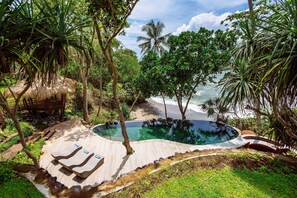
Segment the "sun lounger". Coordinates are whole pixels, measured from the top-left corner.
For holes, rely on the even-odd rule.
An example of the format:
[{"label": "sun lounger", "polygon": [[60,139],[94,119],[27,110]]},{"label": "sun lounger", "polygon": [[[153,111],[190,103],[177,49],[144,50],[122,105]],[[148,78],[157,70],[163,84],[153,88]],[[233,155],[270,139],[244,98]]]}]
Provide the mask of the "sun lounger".
[{"label": "sun lounger", "polygon": [[71,170],[77,175],[82,178],[86,178],[90,175],[98,168],[103,164],[104,160],[104,158],[98,155],[94,155],[94,156],[90,158],[88,162],[84,165],[80,167],[76,167]]},{"label": "sun lounger", "polygon": [[91,157],[95,154],[90,152],[84,149],[81,149],[73,156],[67,159],[62,159],[58,160],[61,165],[66,168],[70,170],[75,167],[79,166],[83,166],[89,159]]},{"label": "sun lounger", "polygon": [[62,151],[53,152],[51,155],[57,160],[70,158],[71,157],[78,151],[82,148],[80,145],[75,143],[76,144],[74,144],[66,150]]}]

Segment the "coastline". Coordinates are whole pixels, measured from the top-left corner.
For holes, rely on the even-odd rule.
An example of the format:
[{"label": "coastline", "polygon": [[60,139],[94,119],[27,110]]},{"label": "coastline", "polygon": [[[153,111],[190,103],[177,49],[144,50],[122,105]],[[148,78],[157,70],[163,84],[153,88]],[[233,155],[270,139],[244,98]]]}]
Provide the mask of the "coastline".
[{"label": "coastline", "polygon": [[[165,114],[164,105],[155,101],[151,99],[146,99],[146,102],[144,103],[139,104],[135,105],[131,113],[131,116],[132,120],[148,120],[160,118],[165,118]],[[188,108],[186,115],[187,119],[192,120],[208,120],[212,121],[215,120],[211,117],[208,117],[206,113],[198,112],[196,112]],[[169,104],[167,104],[167,111],[168,117],[175,119],[181,119],[181,114],[179,110],[177,105]]]}]

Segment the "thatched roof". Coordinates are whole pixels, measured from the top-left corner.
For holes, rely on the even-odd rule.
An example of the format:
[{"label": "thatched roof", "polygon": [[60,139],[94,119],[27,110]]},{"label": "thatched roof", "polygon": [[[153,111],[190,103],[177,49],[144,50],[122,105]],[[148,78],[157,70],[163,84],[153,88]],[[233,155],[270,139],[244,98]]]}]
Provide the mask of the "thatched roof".
[{"label": "thatched roof", "polygon": [[[55,77],[57,78],[51,81],[53,82],[49,85],[42,83],[41,79],[36,79],[32,86],[31,86],[23,96],[23,98],[33,98],[37,100],[43,100],[52,96],[65,94],[74,93],[77,85],[77,82],[71,79],[63,77]],[[26,85],[26,82],[24,79],[10,88],[15,96],[17,97],[24,89]],[[4,94],[6,98],[11,97],[12,97],[12,94],[9,89],[6,89]]]}]

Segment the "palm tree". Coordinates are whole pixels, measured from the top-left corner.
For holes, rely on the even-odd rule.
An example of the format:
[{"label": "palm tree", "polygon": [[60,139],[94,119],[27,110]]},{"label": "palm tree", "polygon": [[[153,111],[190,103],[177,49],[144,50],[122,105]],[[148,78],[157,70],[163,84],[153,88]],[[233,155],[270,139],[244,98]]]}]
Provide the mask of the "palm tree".
[{"label": "palm tree", "polygon": [[167,47],[167,40],[170,35],[170,33],[165,35],[162,35],[163,30],[165,27],[165,26],[162,22],[158,21],[155,25],[155,23],[152,19],[151,21],[142,27],[142,31],[146,33],[147,37],[141,36],[137,37],[137,41],[144,41],[143,43],[138,46],[141,48],[141,53],[145,54],[149,51],[152,51],[160,55],[161,54],[165,51],[165,47]]}]

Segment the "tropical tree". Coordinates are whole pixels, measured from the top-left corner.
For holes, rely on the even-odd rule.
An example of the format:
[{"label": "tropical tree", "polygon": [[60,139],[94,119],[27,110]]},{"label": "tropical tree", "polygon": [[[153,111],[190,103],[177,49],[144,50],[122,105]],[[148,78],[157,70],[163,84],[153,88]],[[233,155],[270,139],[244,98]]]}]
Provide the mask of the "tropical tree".
[{"label": "tropical tree", "polygon": [[13,64],[18,63],[25,73],[28,80],[26,86],[22,92],[15,99],[15,105],[12,107],[10,107],[2,93],[0,91],[0,105],[6,113],[13,121],[19,135],[21,144],[24,150],[28,157],[32,159],[36,167],[39,167],[38,161],[34,155],[30,152],[26,143],[24,137],[19,121],[17,119],[16,115],[18,108],[18,104],[23,94],[27,91],[31,84],[34,72],[36,72],[36,67],[35,60],[33,61],[31,54],[24,52],[25,44],[29,41],[30,35],[32,28],[32,24],[35,20],[30,9],[30,5],[25,3],[21,1],[16,2],[16,1],[11,0],[9,1],[4,1],[0,3],[0,59],[1,71],[0,78],[1,82],[4,79],[5,75],[11,72]]},{"label": "tropical tree", "polygon": [[46,0],[40,0],[35,2],[36,8],[37,6],[40,11],[39,17],[40,19],[36,25],[36,29],[34,37],[33,42],[38,44],[38,49],[36,49],[34,55],[42,64],[41,72],[43,73],[45,78],[50,81],[53,75],[57,74],[60,68],[67,65],[70,53],[70,48],[82,54],[86,53],[82,45],[80,45],[79,34],[82,28],[87,27],[89,24],[84,20],[75,14],[75,1],[72,0],[68,1],[61,0],[48,4]]},{"label": "tropical tree", "polygon": [[119,46],[121,47],[117,49],[114,49],[114,58],[117,64],[119,72],[119,82],[123,84],[125,89],[129,89],[132,83],[139,72],[140,70],[140,65],[137,59],[137,57],[136,52],[135,52],[130,49],[124,48],[123,46]]},{"label": "tropical tree", "polygon": [[202,110],[207,111],[208,116],[216,116],[216,121],[227,122],[229,117],[229,116],[225,114],[229,112],[229,108],[223,104],[222,100],[219,98],[213,98],[215,99],[210,99],[204,102],[201,107],[202,107]]},{"label": "tropical tree", "polygon": [[83,54],[83,49],[79,44],[78,38],[76,34],[77,28],[81,28],[84,24],[78,22],[72,12],[71,6],[75,5],[73,1],[62,1],[49,4],[43,0],[37,1],[5,1],[0,3],[1,27],[1,31],[0,35],[1,41],[0,49],[1,53],[1,79],[5,72],[10,72],[14,63],[18,63],[19,70],[22,77],[26,78],[27,82],[26,86],[22,92],[15,99],[15,104],[13,108],[10,107],[1,92],[0,95],[0,105],[11,119],[12,119],[20,137],[23,148],[25,152],[33,161],[36,167],[39,167],[37,159],[29,151],[27,146],[18,120],[16,116],[19,102],[22,96],[29,88],[37,76],[42,79],[45,84],[50,84],[61,66],[66,66],[68,58],[70,46],[78,50]]},{"label": "tropical tree", "polygon": [[257,51],[258,57],[258,65],[263,71],[261,78],[261,83],[262,87],[266,85],[269,89],[271,98],[271,104],[276,120],[280,122],[283,127],[285,134],[291,138],[293,142],[297,143],[297,114],[292,109],[292,107],[296,106],[297,88],[297,75],[296,71],[297,53],[297,33],[296,29],[297,19],[296,12],[297,14],[297,0],[280,0],[278,4],[268,5],[271,15],[264,16],[262,20],[265,24],[265,25],[258,27],[263,30],[259,32],[259,36],[255,42],[258,47]]},{"label": "tropical tree", "polygon": [[152,96],[160,96],[161,94],[163,101],[164,105],[165,115],[166,119],[168,117],[167,113],[167,109],[165,101],[165,96],[167,92],[166,90],[169,89],[169,83],[168,85],[165,71],[166,72],[160,62],[160,58],[157,53],[153,52],[154,51],[149,51],[142,59],[140,63],[141,65],[141,69],[139,74],[138,75],[136,82],[138,88],[146,98],[148,98]]},{"label": "tropical tree", "polygon": [[113,86],[113,98],[115,106],[117,110],[120,121],[122,132],[124,139],[123,144],[126,148],[127,155],[132,154],[133,150],[129,142],[129,138],[127,134],[126,126],[122,110],[118,98],[117,91],[118,75],[118,71],[117,66],[113,58],[112,49],[112,42],[115,37],[127,26],[127,18],[131,13],[135,6],[138,1],[139,0],[87,0],[90,14],[93,17],[94,27],[96,31],[99,44],[105,58],[112,70],[113,80],[112,88]]},{"label": "tropical tree", "polygon": [[[236,115],[237,108],[244,112],[245,107],[249,107],[249,109],[253,109],[254,113],[256,117],[256,123],[258,131],[262,130],[261,129],[261,116],[268,114],[262,110],[260,104],[262,99],[258,89],[259,76],[259,72],[253,72],[254,69],[251,65],[255,63],[255,59],[257,56],[255,52],[257,48],[254,41],[256,38],[257,25],[259,26],[261,23],[260,19],[263,15],[267,14],[267,10],[259,5],[257,10],[254,10],[253,0],[248,0],[249,10],[238,13],[228,16],[224,22],[232,21],[231,25],[241,40],[239,45],[232,52],[232,58],[228,63],[229,66],[231,66],[225,76],[219,84],[224,87],[222,89],[222,94],[225,100],[224,103],[230,103]],[[231,90],[233,89],[237,91],[228,94],[227,89]]]},{"label": "tropical tree", "polygon": [[[297,114],[291,109],[296,107],[297,80],[296,71],[296,34],[296,22],[297,0],[287,1],[282,0],[275,3],[262,0],[253,11],[255,30],[252,35],[247,23],[242,23],[250,16],[245,13],[242,13],[231,16],[233,27],[237,26],[240,27],[240,34],[242,41],[235,50],[234,57],[237,61],[246,63],[248,70],[244,76],[245,80],[248,84],[252,83],[254,87],[252,92],[254,96],[257,96],[254,101],[248,101],[249,95],[243,95],[241,91],[234,94],[234,98],[238,97],[238,93],[249,104],[248,108],[253,110],[258,113],[263,113],[263,109],[270,114],[266,114],[271,122],[272,134],[276,139],[289,145],[296,145],[297,135]],[[225,87],[228,87],[228,80],[226,80]],[[242,66],[237,63],[237,67]]]},{"label": "tropical tree", "polygon": [[167,40],[170,35],[171,34],[162,35],[164,27],[166,26],[161,22],[159,20],[156,24],[152,19],[151,21],[142,27],[142,31],[146,33],[147,37],[141,36],[137,37],[137,41],[144,41],[139,46],[141,49],[141,53],[145,54],[149,52],[150,51],[152,51],[160,55],[164,52],[167,46]]},{"label": "tropical tree", "polygon": [[[161,58],[161,64],[163,67],[163,71],[166,81],[166,86],[170,87],[166,91],[166,95],[170,96],[173,95],[175,96],[183,119],[186,119],[186,112],[190,101],[198,86],[202,84],[205,84],[213,79],[216,73],[220,72],[220,68],[229,58],[229,50],[233,47],[235,40],[234,36],[228,32],[208,30],[204,28],[200,28],[198,32],[183,32],[177,36],[172,36],[167,40],[170,48],[168,52],[164,52]],[[183,100],[187,100],[184,105]]]}]

